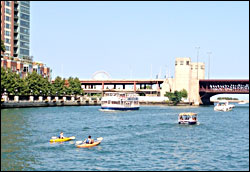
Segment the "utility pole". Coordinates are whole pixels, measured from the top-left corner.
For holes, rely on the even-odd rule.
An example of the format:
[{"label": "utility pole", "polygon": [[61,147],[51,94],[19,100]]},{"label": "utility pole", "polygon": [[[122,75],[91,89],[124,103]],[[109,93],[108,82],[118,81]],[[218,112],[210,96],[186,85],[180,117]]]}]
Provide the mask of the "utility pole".
[{"label": "utility pole", "polygon": [[208,79],[210,79],[210,56],[212,52],[210,51],[211,52],[207,52],[209,58],[208,59]]},{"label": "utility pole", "polygon": [[199,51],[200,47],[195,47],[197,50],[197,81],[198,79],[198,72],[199,68],[198,63]]}]

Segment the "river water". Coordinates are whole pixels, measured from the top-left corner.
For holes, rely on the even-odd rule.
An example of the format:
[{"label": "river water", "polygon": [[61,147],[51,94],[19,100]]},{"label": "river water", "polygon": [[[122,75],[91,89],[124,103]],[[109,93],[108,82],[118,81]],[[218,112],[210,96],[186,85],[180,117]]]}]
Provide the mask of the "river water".
[{"label": "river water", "polygon": [[[118,112],[103,112],[98,110],[101,106],[78,106],[56,107],[27,108],[1,109],[1,170],[40,170],[44,171],[59,170],[81,171],[92,170],[144,170],[148,171],[167,170],[185,170],[189,171],[198,170],[228,170],[249,170],[249,105],[237,105],[232,111],[226,112],[217,112],[213,110],[213,106],[199,107],[143,106],[138,111]],[[191,126],[177,124],[177,117],[180,112],[193,112],[198,113],[198,120],[200,124]],[[84,140],[90,134],[92,138],[103,137],[103,140],[100,145],[90,148],[76,148],[75,141]],[[62,143],[49,143],[50,137],[59,135],[60,131],[64,131],[64,136],[75,136],[76,140]]]}]

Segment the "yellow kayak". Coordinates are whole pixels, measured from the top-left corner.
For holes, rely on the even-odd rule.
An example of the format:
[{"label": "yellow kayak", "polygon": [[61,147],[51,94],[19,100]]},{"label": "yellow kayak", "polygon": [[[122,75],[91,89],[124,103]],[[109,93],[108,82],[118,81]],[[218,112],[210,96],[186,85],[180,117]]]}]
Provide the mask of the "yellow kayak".
[{"label": "yellow kayak", "polygon": [[69,141],[76,138],[74,137],[76,136],[71,136],[73,137],[65,137],[62,139],[56,137],[52,137],[52,139],[50,139],[50,142],[60,142]]}]

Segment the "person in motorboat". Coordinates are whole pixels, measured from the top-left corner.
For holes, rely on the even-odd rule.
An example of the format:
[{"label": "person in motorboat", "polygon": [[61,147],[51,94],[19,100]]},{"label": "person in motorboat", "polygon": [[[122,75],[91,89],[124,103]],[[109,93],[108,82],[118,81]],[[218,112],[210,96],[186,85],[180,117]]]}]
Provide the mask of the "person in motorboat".
[{"label": "person in motorboat", "polygon": [[91,139],[91,136],[89,134],[88,139],[86,139],[83,141],[87,144],[93,144],[94,143],[94,139]]},{"label": "person in motorboat", "polygon": [[62,131],[59,136],[58,137],[58,138],[63,139],[64,138],[63,133]]}]

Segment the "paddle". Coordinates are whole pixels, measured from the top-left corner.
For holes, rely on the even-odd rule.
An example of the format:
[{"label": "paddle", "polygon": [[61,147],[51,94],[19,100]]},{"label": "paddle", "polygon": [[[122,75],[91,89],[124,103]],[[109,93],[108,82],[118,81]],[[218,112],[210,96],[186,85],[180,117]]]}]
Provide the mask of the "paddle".
[{"label": "paddle", "polygon": [[102,141],[103,139],[104,138],[100,137],[96,139],[99,141]]}]

